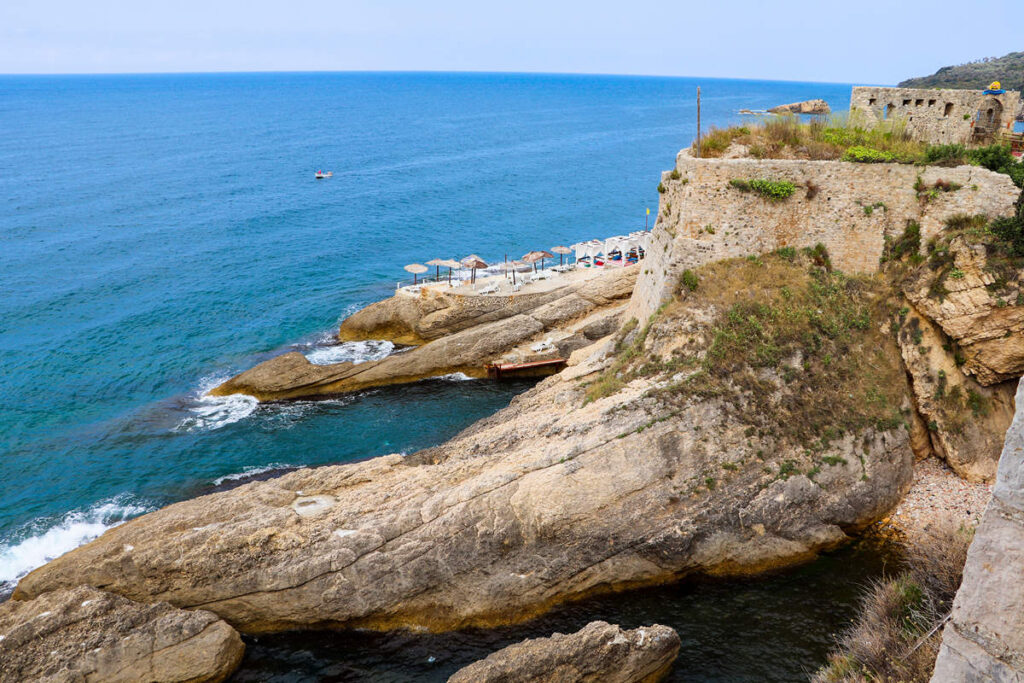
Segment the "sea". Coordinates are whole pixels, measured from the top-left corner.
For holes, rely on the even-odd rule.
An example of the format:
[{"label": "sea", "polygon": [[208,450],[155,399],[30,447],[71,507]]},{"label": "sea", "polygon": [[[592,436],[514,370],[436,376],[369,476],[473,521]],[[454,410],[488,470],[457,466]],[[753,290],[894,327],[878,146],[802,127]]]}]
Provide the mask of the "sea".
[{"label": "sea", "polygon": [[[821,97],[837,112],[849,107],[850,85],[694,78],[470,73],[250,73],[76,76],[0,76],[0,594],[7,594],[23,574],[130,518],[161,506],[278,471],[413,451],[442,442],[531,386],[454,376],[316,401],[261,404],[247,397],[210,398],[210,387],[280,352],[298,350],[317,363],[370,360],[394,351],[389,342],[334,343],[335,326],[354,310],[391,295],[409,263],[477,254],[490,261],[645,228],[657,213],[659,175],[696,136],[698,85],[704,128],[752,120],[738,111]],[[379,637],[323,634],[319,646],[282,637],[252,641],[238,680],[425,680],[487,650],[496,636],[389,646]],[[751,661],[724,656],[721,667],[700,669],[701,627],[717,609],[740,612],[781,594],[764,581],[662,590],[648,600],[662,621],[687,627],[682,681],[703,670],[716,672],[709,680],[760,680]],[[815,644],[793,660],[812,669],[824,660],[829,632],[851,611],[856,591],[835,589],[827,621],[801,617]],[[826,558],[808,570],[825,585],[872,576],[883,565],[874,552],[846,549],[863,560]],[[789,641],[778,628],[735,615],[748,646],[783,659]],[[421,670],[384,654],[391,646],[447,665]],[[736,597],[717,608],[692,606],[718,589]],[[814,582],[790,577],[797,611]],[[350,650],[387,663],[377,670]],[[329,179],[315,180],[316,170],[332,171]]]}]

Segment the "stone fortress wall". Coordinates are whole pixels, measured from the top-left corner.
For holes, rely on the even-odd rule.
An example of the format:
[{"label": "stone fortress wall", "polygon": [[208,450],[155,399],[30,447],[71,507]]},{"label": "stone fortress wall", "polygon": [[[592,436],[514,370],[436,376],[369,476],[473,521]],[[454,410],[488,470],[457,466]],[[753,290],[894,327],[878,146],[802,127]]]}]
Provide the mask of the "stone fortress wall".
[{"label": "stone fortress wall", "polygon": [[[677,157],[678,180],[665,171],[658,216],[627,315],[644,320],[672,293],[683,270],[721,259],[765,253],[784,247],[812,247],[821,242],[828,250],[834,265],[845,272],[876,272],[886,237],[894,238],[902,234],[908,220],[919,221],[924,242],[942,229],[946,219],[956,214],[1010,215],[1020,191],[1007,176],[974,166],[950,168],[925,167],[903,164],[865,164],[829,161],[732,159],[695,159],[686,148]],[[798,186],[794,195],[782,201],[770,201],[753,192],[742,192],[729,184],[732,179],[790,180]],[[914,186],[918,177],[930,187],[939,179],[962,186],[956,191],[942,192],[931,201],[919,198]]]},{"label": "stone fortress wall", "polygon": [[990,137],[1002,130],[1012,130],[1014,121],[1021,107],[1020,92],[1008,91],[1001,95],[985,95],[980,90],[919,89],[863,86],[852,88],[850,111],[852,116],[864,116],[868,124],[893,119],[900,119],[906,122],[909,132],[917,139],[939,144],[969,143],[976,135],[981,138]]}]

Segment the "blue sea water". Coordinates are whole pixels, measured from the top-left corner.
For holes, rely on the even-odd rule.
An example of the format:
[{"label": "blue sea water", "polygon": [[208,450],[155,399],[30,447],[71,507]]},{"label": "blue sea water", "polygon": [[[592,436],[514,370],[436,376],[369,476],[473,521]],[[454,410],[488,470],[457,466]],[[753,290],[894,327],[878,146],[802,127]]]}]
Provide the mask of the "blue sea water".
[{"label": "blue sea water", "polygon": [[[0,76],[0,577],[4,583],[131,515],[208,490],[223,478],[253,470],[344,461],[433,445],[502,406],[529,385],[440,380],[319,402],[261,405],[243,398],[210,400],[202,393],[226,377],[287,348],[342,358],[364,355],[373,349],[328,347],[331,331],[344,315],[391,292],[406,263],[478,253],[487,260],[644,227],[645,207],[656,208],[659,174],[695,136],[695,88],[702,85],[704,125],[739,122],[738,111],[822,96],[840,111],[850,103],[848,85],[703,79],[513,74],[292,73],[118,76]],[[333,179],[314,181],[317,168],[333,170]]]}]

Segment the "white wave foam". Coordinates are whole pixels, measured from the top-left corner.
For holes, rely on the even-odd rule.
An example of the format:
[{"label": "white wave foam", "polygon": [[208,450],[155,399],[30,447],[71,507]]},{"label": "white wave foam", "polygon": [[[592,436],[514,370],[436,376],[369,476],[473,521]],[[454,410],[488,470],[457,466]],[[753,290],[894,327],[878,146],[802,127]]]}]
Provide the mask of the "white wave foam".
[{"label": "white wave foam", "polygon": [[296,467],[292,465],[280,463],[273,463],[263,466],[253,466],[244,468],[241,472],[229,474],[218,478],[213,481],[214,486],[219,486],[225,482],[234,481],[281,469],[286,469]]},{"label": "white wave foam", "polygon": [[105,531],[118,525],[131,518],[152,510],[154,508],[130,500],[124,495],[97,503],[86,510],[75,510],[58,519],[39,519],[29,524],[9,542],[0,542],[0,591],[5,593],[12,589],[17,580],[32,570],[61,555],[96,538]]},{"label": "white wave foam", "polygon": [[209,391],[228,379],[228,377],[209,376],[201,380],[199,389],[193,397],[193,403],[189,407],[190,415],[177,425],[175,431],[214,430],[238,421],[253,413],[260,403],[256,398],[241,393],[222,397],[208,395]]},{"label": "white wave foam", "polygon": [[349,342],[315,348],[305,354],[307,359],[312,363],[318,365],[327,365],[345,362],[359,363],[381,359],[391,354],[394,349],[394,345],[391,341],[375,340],[366,340],[368,341]]},{"label": "white wave foam", "polygon": [[436,377],[435,379],[443,380],[448,381],[471,381],[475,379],[461,372],[457,372]]}]

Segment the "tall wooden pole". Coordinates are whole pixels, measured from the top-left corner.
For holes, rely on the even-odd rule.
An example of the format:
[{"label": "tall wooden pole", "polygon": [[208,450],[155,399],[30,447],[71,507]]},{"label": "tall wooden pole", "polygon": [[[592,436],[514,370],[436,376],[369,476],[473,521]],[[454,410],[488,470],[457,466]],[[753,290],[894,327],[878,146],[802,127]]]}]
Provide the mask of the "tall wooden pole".
[{"label": "tall wooden pole", "polygon": [[697,88],[697,152],[696,157],[701,159],[701,90],[699,86]]}]

